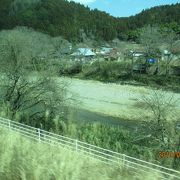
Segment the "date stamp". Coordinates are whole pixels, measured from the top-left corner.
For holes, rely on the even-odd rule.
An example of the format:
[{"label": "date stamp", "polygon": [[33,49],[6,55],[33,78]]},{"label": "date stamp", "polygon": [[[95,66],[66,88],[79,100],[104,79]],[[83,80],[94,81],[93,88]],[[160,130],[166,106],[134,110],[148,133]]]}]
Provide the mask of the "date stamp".
[{"label": "date stamp", "polygon": [[168,152],[170,151],[165,152],[161,151],[160,153],[159,151],[159,157],[162,158],[180,158],[180,152]]}]

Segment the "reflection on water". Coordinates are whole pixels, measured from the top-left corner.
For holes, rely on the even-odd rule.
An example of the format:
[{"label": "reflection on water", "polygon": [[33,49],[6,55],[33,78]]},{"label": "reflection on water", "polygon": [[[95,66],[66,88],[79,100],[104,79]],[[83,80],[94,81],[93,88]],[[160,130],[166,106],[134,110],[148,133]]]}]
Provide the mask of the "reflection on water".
[{"label": "reflection on water", "polygon": [[108,116],[102,115],[104,114],[97,113],[82,109],[71,109],[71,113],[70,113],[72,118],[70,119],[72,120],[79,123],[79,122],[83,123],[90,122],[96,122],[106,124],[108,124],[112,126],[118,126],[124,129],[126,129],[132,131],[136,131],[139,125],[138,125],[137,121],[134,120],[132,121],[127,120],[118,118],[116,117]]}]

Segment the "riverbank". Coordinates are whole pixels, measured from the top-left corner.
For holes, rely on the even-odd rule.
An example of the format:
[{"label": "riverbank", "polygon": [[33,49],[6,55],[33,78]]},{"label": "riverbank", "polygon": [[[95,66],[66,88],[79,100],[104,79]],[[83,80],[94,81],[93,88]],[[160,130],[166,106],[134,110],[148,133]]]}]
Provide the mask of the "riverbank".
[{"label": "riverbank", "polygon": [[[63,81],[68,84],[67,90],[68,90],[67,96],[73,99],[71,106],[74,107],[96,113],[102,114],[106,116],[115,117],[122,119],[131,120],[137,120],[141,121],[151,119],[152,113],[144,101],[143,102],[144,97],[148,97],[152,96],[154,92],[162,92],[159,90],[155,90],[149,87],[137,86],[128,85],[124,85],[113,83],[103,83],[98,81],[90,80],[83,80],[75,78],[69,78],[65,77],[63,78],[58,78],[57,80],[59,84]],[[180,94],[171,92],[163,91],[165,97],[171,97],[175,100],[180,99]],[[177,116],[180,116],[180,105],[178,100],[173,106]],[[168,119],[171,120],[174,114],[168,113]]]}]

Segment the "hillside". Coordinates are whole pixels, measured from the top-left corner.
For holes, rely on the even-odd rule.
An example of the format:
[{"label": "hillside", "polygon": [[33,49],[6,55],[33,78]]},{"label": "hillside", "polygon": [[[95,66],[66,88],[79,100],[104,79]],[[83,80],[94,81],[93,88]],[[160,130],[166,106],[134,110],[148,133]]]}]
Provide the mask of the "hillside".
[{"label": "hillside", "polygon": [[82,42],[86,38],[96,39],[109,41],[117,37],[123,40],[134,40],[136,36],[136,30],[148,24],[157,24],[169,27],[178,33],[180,32],[180,27],[179,29],[180,21],[180,3],[176,4],[156,7],[146,10],[137,15],[126,18],[115,18],[104,12],[99,11],[96,9],[91,11],[89,8],[77,3],[65,1],[66,0],[30,0],[32,1],[25,0],[21,1],[17,0],[1,0],[0,3],[0,29],[11,29],[16,26],[26,26],[34,28],[36,30],[47,33],[53,36],[62,36],[67,39],[71,41],[77,42]]},{"label": "hillside", "polygon": [[140,13],[134,16],[131,16],[127,18],[119,18],[118,25],[119,30],[118,34],[120,35],[120,38],[131,39],[132,39],[136,38],[137,32],[138,29],[143,27],[147,25],[157,25],[163,27],[161,28],[165,27],[169,28],[176,32],[178,34],[180,34],[180,5],[178,2],[177,4],[167,5],[158,6],[148,9],[144,10]]}]

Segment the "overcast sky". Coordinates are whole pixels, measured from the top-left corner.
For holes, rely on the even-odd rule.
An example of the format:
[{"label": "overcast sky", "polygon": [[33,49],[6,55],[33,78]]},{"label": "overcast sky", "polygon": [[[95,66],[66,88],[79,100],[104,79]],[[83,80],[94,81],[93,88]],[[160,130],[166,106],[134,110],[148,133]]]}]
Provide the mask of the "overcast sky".
[{"label": "overcast sky", "polygon": [[160,5],[171,4],[180,3],[180,0],[73,0],[73,1],[82,3],[83,4],[88,6],[92,9],[96,8],[100,10],[105,11],[110,14],[117,17],[125,17],[129,16],[134,15],[140,12],[144,9]]}]

